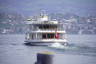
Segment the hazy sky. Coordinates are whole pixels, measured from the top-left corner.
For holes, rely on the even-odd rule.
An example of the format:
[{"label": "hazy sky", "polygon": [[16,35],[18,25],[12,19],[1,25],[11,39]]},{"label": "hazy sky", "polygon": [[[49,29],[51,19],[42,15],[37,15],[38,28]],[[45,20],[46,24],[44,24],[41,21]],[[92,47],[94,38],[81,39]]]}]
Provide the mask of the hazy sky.
[{"label": "hazy sky", "polygon": [[91,14],[92,15],[96,15],[96,0],[0,0],[0,10],[3,11],[7,10],[6,11],[8,10],[11,11],[16,11],[20,13],[25,14],[31,15],[32,14],[39,13],[41,9],[42,10],[46,10],[49,14],[50,13],[56,12],[55,13],[57,12],[64,13],[68,12],[73,13],[75,13],[79,15],[86,15]]}]

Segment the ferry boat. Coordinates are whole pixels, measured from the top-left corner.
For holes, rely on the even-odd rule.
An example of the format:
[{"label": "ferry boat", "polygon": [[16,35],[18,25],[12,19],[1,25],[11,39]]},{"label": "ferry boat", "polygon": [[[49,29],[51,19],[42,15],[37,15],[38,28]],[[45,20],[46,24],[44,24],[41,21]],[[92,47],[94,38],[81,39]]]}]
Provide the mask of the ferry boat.
[{"label": "ferry boat", "polygon": [[63,23],[59,21],[55,20],[51,20],[47,14],[41,14],[37,17],[34,18],[36,19],[28,19],[26,22],[28,29],[26,33],[25,39],[25,43],[26,42],[32,45],[53,45],[54,43],[58,43],[64,45],[68,44],[67,43],[66,36],[66,31],[64,29]]}]

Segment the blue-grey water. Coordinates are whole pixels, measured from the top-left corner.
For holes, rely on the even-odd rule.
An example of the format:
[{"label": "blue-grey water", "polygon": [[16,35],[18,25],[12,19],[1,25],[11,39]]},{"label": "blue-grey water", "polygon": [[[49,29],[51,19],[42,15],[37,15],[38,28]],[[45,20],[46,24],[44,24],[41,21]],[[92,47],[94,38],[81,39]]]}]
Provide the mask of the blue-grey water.
[{"label": "blue-grey water", "polygon": [[23,44],[25,43],[24,40],[25,35],[22,35],[18,34],[20,35],[14,34],[16,35],[0,35],[0,64],[34,64],[34,63],[36,60],[36,55],[38,52],[49,51],[54,52],[54,59],[53,63],[56,64],[96,64],[96,35],[68,35],[67,40],[68,38],[70,46],[69,49],[55,49],[42,46],[28,46]]}]

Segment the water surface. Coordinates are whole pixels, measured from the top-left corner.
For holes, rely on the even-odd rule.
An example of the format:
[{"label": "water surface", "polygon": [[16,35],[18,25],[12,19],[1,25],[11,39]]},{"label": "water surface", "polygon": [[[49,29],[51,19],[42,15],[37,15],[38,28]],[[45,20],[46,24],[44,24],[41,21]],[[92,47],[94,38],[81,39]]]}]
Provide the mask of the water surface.
[{"label": "water surface", "polygon": [[96,35],[68,35],[69,45],[70,43],[70,48],[68,49],[55,49],[42,46],[27,46],[23,44],[25,43],[24,40],[25,35],[22,35],[18,34],[20,35],[14,34],[16,35],[0,35],[0,64],[34,64],[34,63],[36,60],[36,54],[39,52],[46,51],[50,51],[55,53],[54,56],[54,64],[96,64],[96,38],[95,40],[96,36]]}]

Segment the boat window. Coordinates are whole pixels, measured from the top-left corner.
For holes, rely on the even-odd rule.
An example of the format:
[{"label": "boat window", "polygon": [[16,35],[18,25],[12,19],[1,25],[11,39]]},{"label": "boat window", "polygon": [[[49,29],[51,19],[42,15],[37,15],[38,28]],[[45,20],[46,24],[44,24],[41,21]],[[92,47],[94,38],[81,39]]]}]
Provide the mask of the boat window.
[{"label": "boat window", "polygon": [[42,34],[42,39],[46,39],[46,34]]},{"label": "boat window", "polygon": [[45,24],[47,25],[41,25],[40,24],[39,29],[56,29],[58,27],[55,25],[49,25]]},{"label": "boat window", "polygon": [[31,39],[33,39],[33,34],[31,32],[29,35],[30,40]]},{"label": "boat window", "polygon": [[47,34],[47,38],[54,38],[55,34]]},{"label": "boat window", "polygon": [[51,39],[55,37],[55,34],[53,33],[45,33],[47,34],[42,34],[42,39]]}]

